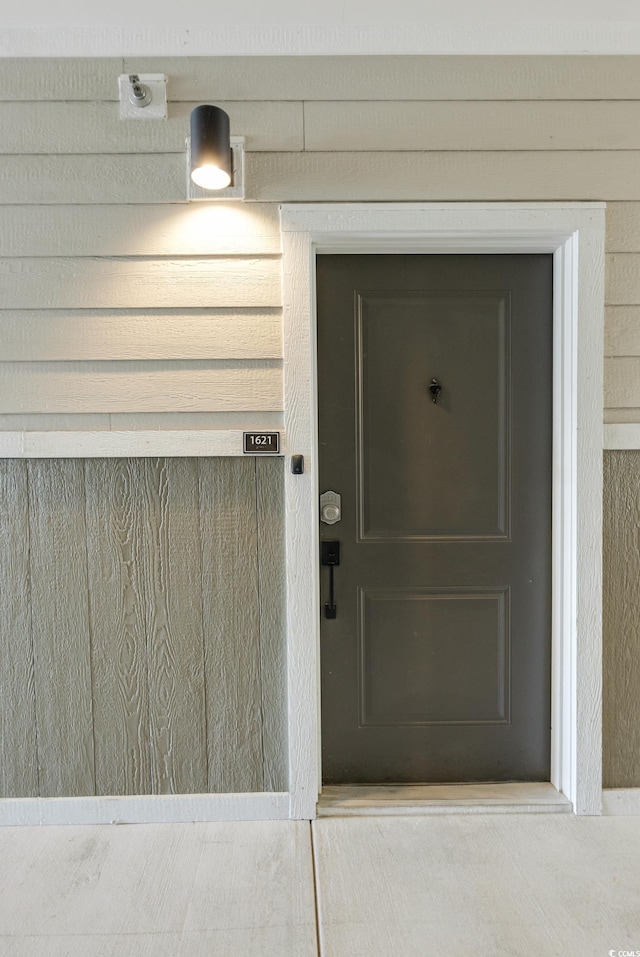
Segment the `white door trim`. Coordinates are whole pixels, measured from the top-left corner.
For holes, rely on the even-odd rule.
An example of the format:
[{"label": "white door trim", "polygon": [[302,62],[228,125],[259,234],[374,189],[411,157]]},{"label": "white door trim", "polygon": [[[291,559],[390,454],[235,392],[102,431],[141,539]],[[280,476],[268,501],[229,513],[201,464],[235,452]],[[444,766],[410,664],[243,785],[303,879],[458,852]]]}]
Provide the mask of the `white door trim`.
[{"label": "white door trim", "polygon": [[[543,203],[414,204],[287,204],[282,206],[285,429],[288,441],[285,481],[290,800],[291,818],[313,819],[320,784],[319,661],[319,580],[315,258],[317,252],[554,253],[553,569],[551,782],[570,799],[577,814],[601,814],[602,793],[601,702],[601,559],[604,264],[604,203]],[[291,474],[289,454],[304,454],[305,474]]]}]

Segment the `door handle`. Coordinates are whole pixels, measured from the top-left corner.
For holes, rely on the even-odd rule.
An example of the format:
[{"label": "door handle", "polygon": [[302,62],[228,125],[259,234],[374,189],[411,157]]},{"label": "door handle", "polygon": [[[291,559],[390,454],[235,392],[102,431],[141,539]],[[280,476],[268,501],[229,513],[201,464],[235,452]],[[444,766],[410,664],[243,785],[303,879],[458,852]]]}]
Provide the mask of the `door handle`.
[{"label": "door handle", "polygon": [[334,568],[340,564],[340,541],[323,541],[321,544],[321,565],[329,568],[329,602],[325,604],[325,617],[328,619],[335,619],[337,614],[334,591]]}]

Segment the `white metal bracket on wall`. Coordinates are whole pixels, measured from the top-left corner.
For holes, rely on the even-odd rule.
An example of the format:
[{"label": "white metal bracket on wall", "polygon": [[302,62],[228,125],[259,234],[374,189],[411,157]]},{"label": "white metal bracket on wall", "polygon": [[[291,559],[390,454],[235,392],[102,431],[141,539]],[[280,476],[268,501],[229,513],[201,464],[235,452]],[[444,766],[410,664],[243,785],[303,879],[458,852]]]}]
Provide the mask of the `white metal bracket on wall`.
[{"label": "white metal bracket on wall", "polygon": [[161,120],[167,118],[167,77],[163,74],[123,74],[118,77],[120,108],[120,119],[138,121]]}]

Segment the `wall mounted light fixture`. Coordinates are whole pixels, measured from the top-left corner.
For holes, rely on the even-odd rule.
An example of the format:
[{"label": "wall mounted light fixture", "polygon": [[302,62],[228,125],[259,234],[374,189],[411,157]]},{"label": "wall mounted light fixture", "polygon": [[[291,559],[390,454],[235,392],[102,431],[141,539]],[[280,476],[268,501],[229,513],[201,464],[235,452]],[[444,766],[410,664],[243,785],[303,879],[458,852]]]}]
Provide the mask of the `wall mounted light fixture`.
[{"label": "wall mounted light fixture", "polygon": [[229,117],[225,111],[218,107],[210,105],[200,105],[192,111],[190,119],[190,174],[193,181],[202,188],[210,190],[219,190],[232,185],[233,175]]},{"label": "wall mounted light fixture", "polygon": [[200,105],[192,111],[190,119],[190,137],[188,141],[188,199],[243,198],[243,139],[237,138],[231,139],[229,115],[219,107],[211,105]]}]

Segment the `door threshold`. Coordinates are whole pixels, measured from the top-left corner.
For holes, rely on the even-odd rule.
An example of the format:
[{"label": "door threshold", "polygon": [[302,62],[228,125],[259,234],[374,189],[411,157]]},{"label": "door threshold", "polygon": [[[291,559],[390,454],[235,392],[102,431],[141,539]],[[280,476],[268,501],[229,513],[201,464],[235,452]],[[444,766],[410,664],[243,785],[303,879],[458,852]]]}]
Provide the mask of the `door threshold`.
[{"label": "door threshold", "polygon": [[393,785],[348,785],[323,787],[317,806],[317,817],[445,814],[454,813],[572,813],[572,803],[549,782],[510,782],[485,784]]}]

